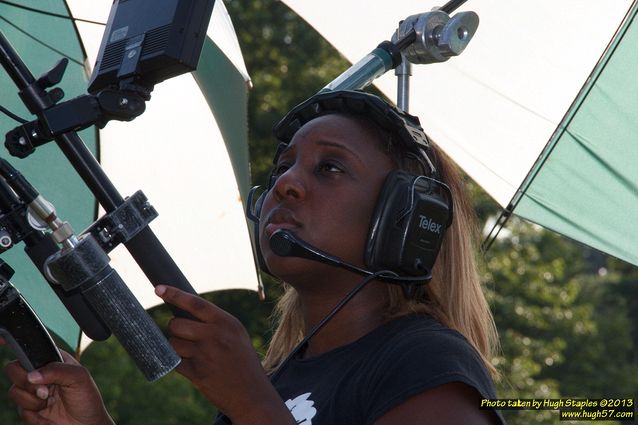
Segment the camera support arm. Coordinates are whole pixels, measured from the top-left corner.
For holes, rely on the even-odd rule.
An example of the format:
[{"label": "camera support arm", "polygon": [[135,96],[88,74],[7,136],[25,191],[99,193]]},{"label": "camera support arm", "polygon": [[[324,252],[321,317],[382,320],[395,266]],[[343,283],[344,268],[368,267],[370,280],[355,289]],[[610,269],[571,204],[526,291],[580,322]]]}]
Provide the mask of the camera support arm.
[{"label": "camera support arm", "polygon": [[[112,212],[124,203],[124,199],[115,187],[90,151],[74,130],[54,136],[59,147],[107,213]],[[169,284],[185,291],[195,294],[196,292],[151,229],[147,226],[124,244],[154,287],[160,284]],[[39,85],[33,84],[36,80],[3,34],[0,31],[0,62],[19,89],[23,100],[31,112],[39,116],[53,105],[55,100],[60,100],[59,94],[55,95],[57,88],[48,92]],[[171,309],[176,316],[193,318],[189,314],[176,308]],[[59,71],[54,67],[53,79],[45,76],[43,80],[53,81],[54,85]]]},{"label": "camera support arm", "polygon": [[[156,325],[117,273],[109,264],[110,260],[104,247],[104,242],[111,242],[114,229],[108,225],[113,222],[125,233],[118,233],[116,237],[125,240],[154,218],[155,212],[140,192],[133,197],[134,202],[125,202],[122,207],[97,222],[97,232],[89,232],[76,236],[70,225],[58,217],[53,205],[43,198],[21,173],[5,160],[0,157],[0,177],[15,195],[12,200],[26,204],[40,227],[47,227],[51,232],[51,239],[62,246],[45,259],[41,268],[47,280],[61,297],[67,308],[81,325],[94,324],[95,319],[107,329],[106,338],[111,330],[149,381],[155,380],[167,373],[179,364],[180,359]],[[20,336],[20,325],[10,326],[13,322],[4,320],[5,334],[13,344],[14,351],[20,355],[20,346],[16,343],[21,339],[28,339],[28,335]],[[27,360],[36,354],[24,349]],[[77,306],[86,307],[85,311],[76,310]],[[15,307],[12,303],[9,312],[15,312]],[[39,338],[36,331],[28,333]],[[106,233],[99,231],[109,229]],[[97,238],[103,239],[101,244]]]},{"label": "camera support arm", "polygon": [[359,90],[368,86],[377,78],[394,68],[398,77],[398,106],[407,113],[409,105],[409,77],[411,73],[411,64],[427,64],[447,61],[451,57],[460,55],[471,40],[478,27],[479,19],[475,12],[461,12],[451,17],[449,15],[467,0],[451,0],[443,6],[432,11],[410,16],[401,21],[391,41],[384,41],[375,49],[345,71],[323,88],[320,92],[343,90]]},{"label": "camera support arm", "polygon": [[[95,94],[82,95],[61,103],[57,103],[65,95],[60,88],[47,89],[54,86],[60,82],[68,63],[67,59],[63,58],[52,68],[36,80],[31,82],[20,91],[20,97],[31,112],[38,115],[38,119],[23,124],[8,132],[5,139],[5,145],[12,156],[23,158],[34,152],[35,148],[48,142],[65,133],[81,130],[95,124],[101,129],[111,120],[130,121],[145,112],[145,101],[150,99],[150,92],[145,88],[137,86],[127,86],[123,89],[105,89]],[[38,106],[49,105],[43,109]],[[32,101],[38,97],[40,101]]]}]

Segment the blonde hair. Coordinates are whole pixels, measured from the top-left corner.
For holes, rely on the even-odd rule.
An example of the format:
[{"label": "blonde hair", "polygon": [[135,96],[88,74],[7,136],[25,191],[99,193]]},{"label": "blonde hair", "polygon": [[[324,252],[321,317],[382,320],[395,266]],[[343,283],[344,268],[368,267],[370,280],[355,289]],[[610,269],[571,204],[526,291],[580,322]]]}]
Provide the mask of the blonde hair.
[{"label": "blonde hair", "polygon": [[[413,313],[428,313],[444,325],[461,333],[479,353],[487,369],[496,377],[497,373],[491,362],[491,358],[498,348],[498,338],[495,324],[486,299],[482,291],[476,258],[476,241],[478,233],[472,206],[459,171],[450,158],[433,145],[429,151],[430,157],[434,157],[439,178],[448,185],[452,193],[454,217],[451,225],[445,235],[433,272],[433,277],[429,284],[425,285],[425,297],[407,299],[398,285],[387,285],[388,303],[386,314],[387,320]],[[277,321],[277,326],[263,363],[266,370],[273,370],[303,338],[305,326],[301,310],[301,304],[296,290],[284,282],[285,291],[275,309],[274,316]],[[398,168],[420,174],[415,168],[421,168],[414,160],[397,150],[397,144],[391,142],[391,134],[385,145],[398,164]]]}]

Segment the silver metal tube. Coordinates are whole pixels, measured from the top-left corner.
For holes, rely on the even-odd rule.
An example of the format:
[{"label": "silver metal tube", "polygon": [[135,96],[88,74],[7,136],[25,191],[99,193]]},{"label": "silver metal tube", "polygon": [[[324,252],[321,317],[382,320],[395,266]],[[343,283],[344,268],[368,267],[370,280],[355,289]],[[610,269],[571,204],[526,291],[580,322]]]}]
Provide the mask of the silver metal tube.
[{"label": "silver metal tube", "polygon": [[397,77],[397,107],[408,114],[409,110],[410,80],[412,64],[402,55],[403,59],[400,65],[395,70],[395,74]]},{"label": "silver metal tube", "polygon": [[371,84],[373,80],[384,74],[392,68],[392,60],[389,54],[384,50],[380,48],[376,48],[357,63],[353,65],[323,88],[320,92],[343,90],[359,90],[364,88]]},{"label": "silver metal tube", "polygon": [[59,219],[53,206],[39,194],[29,205],[30,209],[53,231],[53,237],[56,242],[61,244],[66,248],[72,248],[76,246],[78,241],[70,224]]}]

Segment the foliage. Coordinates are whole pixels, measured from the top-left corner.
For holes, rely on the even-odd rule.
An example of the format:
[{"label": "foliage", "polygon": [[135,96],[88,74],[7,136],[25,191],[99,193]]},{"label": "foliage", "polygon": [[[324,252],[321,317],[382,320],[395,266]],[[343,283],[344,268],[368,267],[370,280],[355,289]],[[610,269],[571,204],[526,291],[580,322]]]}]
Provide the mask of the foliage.
[{"label": "foliage", "polygon": [[348,63],[321,37],[283,3],[273,0],[248,1],[244,0],[226,0],[226,6],[233,19],[247,67],[252,77],[253,87],[250,93],[248,111],[251,166],[254,181],[263,183],[272,165],[271,160],[276,147],[276,142],[271,133],[272,126],[292,107],[318,91],[347,67]]},{"label": "foliage", "polygon": [[[9,401],[6,395],[10,386],[10,382],[3,375],[0,381],[0,423],[9,425],[18,424],[20,423],[16,408]],[[3,369],[9,362],[15,360],[15,355],[5,347],[0,347],[0,365]]]},{"label": "foliage", "polygon": [[118,425],[130,425],[142,423],[176,425],[187,423],[209,423],[214,413],[214,408],[192,386],[186,379],[175,373],[169,374],[156,383],[148,383],[116,339],[112,338],[106,342],[92,344],[82,358],[82,362],[91,372],[102,393],[109,411]]},{"label": "foliage", "polygon": [[[617,286],[589,270],[590,264],[586,259],[589,250],[560,236],[514,219],[509,227],[510,237],[496,243],[487,263],[486,280],[494,280],[496,288],[491,294],[494,314],[501,336],[502,354],[494,359],[504,376],[500,386],[500,396],[515,398],[568,398],[636,397],[638,385],[638,363],[635,358],[636,345],[631,336],[633,325],[629,318],[628,299],[618,293]],[[509,412],[510,423],[554,423],[557,419],[555,412]]]},{"label": "foliage", "polygon": [[[605,255],[532,224],[513,217],[484,257],[483,278],[500,335],[501,353],[492,360],[502,374],[498,387],[499,398],[549,398],[572,397],[585,398],[618,397],[638,397],[637,349],[638,321],[638,268]],[[469,180],[468,184],[479,220],[488,231],[500,209],[476,184]],[[558,423],[557,413],[549,411],[508,411],[504,413],[510,424],[545,423]]]}]

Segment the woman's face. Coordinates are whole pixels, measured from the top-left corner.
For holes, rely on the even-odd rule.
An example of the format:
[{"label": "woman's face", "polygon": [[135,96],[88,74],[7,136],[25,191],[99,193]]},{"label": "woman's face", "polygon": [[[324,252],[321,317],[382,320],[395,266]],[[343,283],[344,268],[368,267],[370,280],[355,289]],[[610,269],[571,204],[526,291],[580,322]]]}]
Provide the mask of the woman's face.
[{"label": "woman's face", "polygon": [[282,279],[293,284],[296,280],[305,278],[314,271],[327,271],[326,266],[306,259],[279,257],[270,251],[269,240],[272,233],[279,229],[287,229],[299,238],[324,251],[356,265],[363,266],[365,242],[372,214],[381,188],[387,174],[395,168],[392,159],[382,150],[380,138],[373,130],[353,119],[340,115],[325,115],[309,122],[296,133],[287,149],[281,154],[275,167],[276,181],[264,200],[260,216],[260,248],[270,271]]}]

